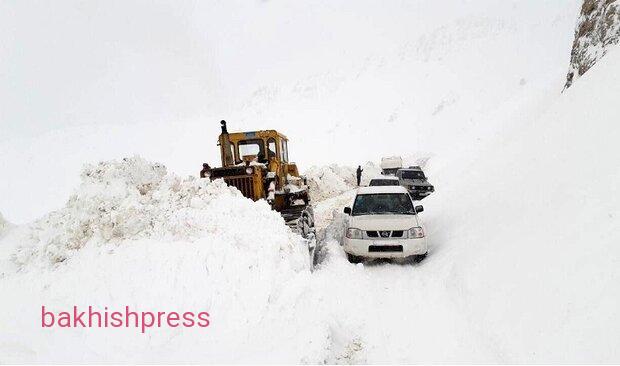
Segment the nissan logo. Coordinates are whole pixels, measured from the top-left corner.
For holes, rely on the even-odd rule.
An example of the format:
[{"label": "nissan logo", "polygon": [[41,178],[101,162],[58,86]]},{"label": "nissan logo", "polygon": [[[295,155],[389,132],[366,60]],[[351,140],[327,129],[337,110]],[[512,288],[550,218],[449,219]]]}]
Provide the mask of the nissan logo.
[{"label": "nissan logo", "polygon": [[388,238],[390,235],[390,231],[380,231],[380,236],[384,238]]}]

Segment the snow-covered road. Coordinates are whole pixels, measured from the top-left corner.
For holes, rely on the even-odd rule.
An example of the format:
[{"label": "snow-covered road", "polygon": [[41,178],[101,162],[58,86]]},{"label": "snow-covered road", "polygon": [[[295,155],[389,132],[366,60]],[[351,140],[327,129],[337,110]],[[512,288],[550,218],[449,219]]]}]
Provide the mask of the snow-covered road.
[{"label": "snow-covered road", "polygon": [[350,203],[355,193],[354,189],[318,203],[314,209],[324,257],[313,279],[313,291],[319,295],[319,307],[326,313],[338,314],[330,325],[330,332],[333,350],[331,362],[377,362],[384,359],[397,363],[410,362],[412,355],[420,362],[456,362],[465,358],[477,362],[502,362],[501,355],[488,354],[488,340],[481,334],[472,333],[471,322],[459,298],[460,290],[458,278],[454,278],[446,262],[451,261],[436,246],[433,237],[429,238],[430,254],[422,263],[403,263],[377,260],[355,265],[348,262],[340,245],[343,227],[342,208]]}]

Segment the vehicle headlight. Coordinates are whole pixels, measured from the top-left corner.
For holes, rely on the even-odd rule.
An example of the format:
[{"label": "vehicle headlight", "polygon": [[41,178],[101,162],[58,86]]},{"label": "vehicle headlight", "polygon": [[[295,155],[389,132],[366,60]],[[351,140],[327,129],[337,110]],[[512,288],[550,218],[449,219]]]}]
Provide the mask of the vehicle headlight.
[{"label": "vehicle headlight", "polygon": [[247,174],[251,175],[252,173],[253,175],[253,168],[251,167],[247,167],[245,170]]},{"label": "vehicle headlight", "polygon": [[410,186],[411,191],[412,190],[415,190],[417,188],[414,186]]},{"label": "vehicle headlight", "polygon": [[346,237],[350,239],[362,239],[362,230],[354,228],[348,228],[346,232]]},{"label": "vehicle headlight", "polygon": [[411,238],[423,238],[424,236],[424,232],[422,228],[420,227],[414,227],[408,230],[408,237]]}]

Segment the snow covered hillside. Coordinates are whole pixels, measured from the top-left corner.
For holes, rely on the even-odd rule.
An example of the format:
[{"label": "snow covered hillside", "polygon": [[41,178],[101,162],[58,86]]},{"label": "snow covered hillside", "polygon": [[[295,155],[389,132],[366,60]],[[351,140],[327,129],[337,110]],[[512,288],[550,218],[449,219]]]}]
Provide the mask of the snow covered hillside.
[{"label": "snow covered hillside", "polygon": [[227,119],[231,130],[277,129],[289,137],[291,156],[304,171],[315,165],[356,165],[397,154],[430,153],[441,156],[469,154],[492,139],[504,128],[509,113],[546,104],[542,97],[558,91],[564,81],[580,0],[567,0],[502,2],[486,0],[472,2],[423,0],[414,2],[356,2],[354,8],[345,2],[319,1],[292,4],[276,2],[158,3],[146,9],[138,3],[91,4],[69,1],[49,7],[25,1],[0,4],[0,65],[11,72],[0,74],[0,170],[12,179],[0,179],[0,210],[10,222],[27,223],[62,205],[78,182],[81,165],[138,154],[160,162],[179,175],[197,175],[202,162],[219,162],[216,140],[221,119]]},{"label": "snow covered hillside", "polygon": [[[514,363],[605,363],[619,360],[620,279],[619,219],[620,211],[620,171],[617,142],[620,137],[620,128],[615,124],[620,114],[614,103],[620,96],[620,49],[615,49],[537,118],[531,119],[525,114],[483,151],[449,162],[450,169],[438,169],[432,158],[426,168],[438,191],[421,202],[427,210],[423,213],[432,251],[425,262],[415,268],[399,265],[366,265],[362,268],[346,265],[343,253],[333,241],[330,246],[331,262],[320,272],[330,293],[339,294],[332,307],[374,309],[363,321],[354,314],[341,315],[341,323],[348,323],[362,344],[358,361],[422,362],[455,361]],[[341,210],[352,198],[350,192],[319,204],[318,214],[329,217],[334,210],[337,223],[328,229],[327,237],[342,235]],[[339,278],[331,283],[327,278]]]},{"label": "snow covered hillside", "polygon": [[620,130],[614,121],[620,120],[620,111],[613,105],[620,96],[620,53],[617,48],[598,64],[546,111],[540,118],[523,120],[513,125],[493,144],[479,154],[451,162],[450,168],[436,175],[438,194],[428,199],[427,223],[430,229],[429,235],[435,248],[432,259],[426,265],[441,267],[452,301],[478,339],[502,362],[618,362],[620,355],[618,349],[620,309],[619,262],[620,169],[617,142],[620,137]]}]

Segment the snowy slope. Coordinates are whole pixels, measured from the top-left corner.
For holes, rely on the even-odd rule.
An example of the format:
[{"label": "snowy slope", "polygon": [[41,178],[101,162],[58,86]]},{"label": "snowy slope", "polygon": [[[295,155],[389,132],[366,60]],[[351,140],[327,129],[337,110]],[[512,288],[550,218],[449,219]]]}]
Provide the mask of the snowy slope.
[{"label": "snowy slope", "polygon": [[[617,345],[620,293],[618,286],[620,255],[618,247],[620,169],[617,143],[620,131],[615,123],[620,117],[618,109],[612,106],[620,95],[620,53],[617,49],[581,79],[582,84],[565,93],[541,117],[516,124],[477,158],[462,162],[440,176],[442,194],[437,196],[428,215],[438,264],[451,260],[449,285],[458,290],[454,298],[471,322],[508,362],[617,362],[620,356]],[[467,189],[483,191],[480,196],[463,194]]]},{"label": "snowy slope", "polygon": [[[425,263],[412,269],[398,265],[366,266],[362,269],[345,265],[343,253],[334,245],[331,249],[332,262],[321,275],[340,279],[335,283],[325,280],[325,286],[339,294],[332,307],[390,310],[360,320],[357,314],[348,314],[340,321],[358,330],[358,336],[367,343],[362,361],[422,362],[457,361],[516,363],[584,363],[617,362],[620,357],[618,350],[620,307],[618,229],[620,173],[617,143],[620,131],[616,124],[620,114],[614,103],[620,96],[620,50],[616,49],[570,90],[557,99],[553,105],[538,118],[520,120],[478,155],[464,157],[450,162],[450,169],[444,169],[431,176],[438,191],[422,202],[426,209],[424,216],[432,251]],[[344,194],[341,199],[332,198],[337,213],[352,194]],[[430,171],[434,171],[432,158],[429,162]]]},{"label": "snowy slope", "polygon": [[[50,8],[24,1],[0,11],[2,64],[9,73],[0,75],[0,124],[0,169],[12,179],[0,180],[0,209],[11,222],[25,223],[61,206],[78,182],[81,165],[137,154],[161,162],[179,175],[197,175],[201,162],[219,162],[216,140],[221,119],[227,119],[231,130],[279,129],[291,139],[290,154],[303,171],[314,165],[344,164],[355,165],[396,154],[432,153],[439,156],[470,154],[504,128],[509,110],[541,101],[541,96],[559,90],[564,80],[580,0],[499,2],[491,0],[471,2],[426,0],[414,2],[356,2],[354,7],[344,2],[323,1],[291,4],[278,2],[160,3],[145,9],[136,3],[85,4],[68,1]],[[43,175],[47,184],[38,184]]]}]

